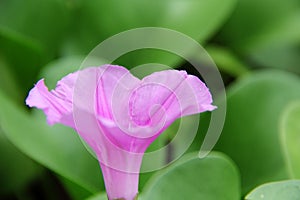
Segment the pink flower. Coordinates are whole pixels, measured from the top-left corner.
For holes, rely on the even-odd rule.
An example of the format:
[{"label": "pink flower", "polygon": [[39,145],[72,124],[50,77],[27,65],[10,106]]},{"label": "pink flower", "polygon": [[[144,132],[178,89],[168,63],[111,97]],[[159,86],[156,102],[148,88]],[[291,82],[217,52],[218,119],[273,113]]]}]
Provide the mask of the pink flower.
[{"label": "pink flower", "polygon": [[207,86],[196,77],[188,74],[184,71],[168,70],[154,73],[140,80],[132,75],[128,70],[120,66],[106,65],[99,67],[91,67],[68,75],[60,80],[54,90],[48,91],[42,78],[30,92],[26,100],[26,104],[31,107],[36,107],[43,110],[50,125],[60,123],[74,128],[83,139],[94,151],[99,161],[105,182],[107,194],[110,200],[115,199],[133,200],[138,192],[138,178],[143,155],[148,146],[177,118],[215,109],[212,104],[212,98]]}]

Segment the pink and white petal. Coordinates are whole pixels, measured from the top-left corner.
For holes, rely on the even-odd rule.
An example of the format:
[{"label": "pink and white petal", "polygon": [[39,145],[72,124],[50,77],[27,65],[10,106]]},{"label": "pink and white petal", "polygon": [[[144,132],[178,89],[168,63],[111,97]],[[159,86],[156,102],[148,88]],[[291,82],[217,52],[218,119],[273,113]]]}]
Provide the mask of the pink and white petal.
[{"label": "pink and white petal", "polygon": [[[139,173],[138,172],[134,173],[123,171],[106,166],[105,164],[100,162],[101,169],[105,183],[106,190],[108,198],[111,199],[136,199],[136,197],[138,193]],[[139,161],[126,160],[125,162],[135,162],[137,166],[140,166],[142,159]],[[125,165],[122,163],[120,163],[120,165]]]},{"label": "pink and white petal", "polygon": [[[104,135],[116,144],[114,137],[123,137],[114,134],[110,135],[107,130],[102,130],[100,126],[106,127],[110,127],[110,125],[116,126],[117,122],[115,115],[120,119],[120,123],[125,124],[128,128],[129,116],[125,111],[127,107],[121,104],[126,101],[126,95],[124,95],[127,91],[131,91],[132,85],[138,84],[139,80],[131,75],[127,69],[119,66],[111,65],[105,65],[100,67],[91,67],[78,72],[78,78],[75,85],[73,100],[73,114],[77,132],[78,132],[85,141],[94,149],[98,145],[92,142],[97,140],[99,143],[103,143],[101,139],[99,139],[100,135]],[[124,139],[124,143],[129,141]],[[121,143],[119,147],[123,147]]]},{"label": "pink and white petal", "polygon": [[74,127],[73,119],[72,114],[72,97],[69,92],[73,86],[70,80],[74,79],[75,74],[71,74],[67,76],[69,77],[65,77],[66,83],[63,78],[59,83],[57,89],[53,90],[50,93],[48,89],[45,85],[44,80],[45,79],[41,79],[30,92],[26,100],[26,104],[31,107],[36,107],[43,110],[47,117],[47,122],[51,125],[56,123],[60,123],[64,124],[68,126]]},{"label": "pink and white petal", "polygon": [[[129,132],[131,130],[125,129],[120,129],[123,128],[118,125],[119,124],[109,122],[101,121],[99,124],[101,128],[100,128],[102,132],[105,136],[110,142],[111,143],[118,148],[129,153],[129,152],[136,153],[144,153],[144,152],[148,146],[152,143],[155,138],[153,137],[153,133],[147,135],[147,131],[150,132],[145,128],[149,129],[149,127],[137,127],[137,130],[136,130]],[[150,131],[154,131],[153,127]]]},{"label": "pink and white petal", "polygon": [[[197,77],[192,75],[188,75],[188,77],[186,80],[189,86],[189,88],[191,88],[197,100],[198,106],[196,110],[195,108],[187,109],[184,113],[183,111],[183,116],[207,111],[211,111],[217,108],[216,106],[212,105],[213,99],[212,101],[212,96],[209,90],[205,84]],[[181,90],[188,89],[186,88],[182,88]]]},{"label": "pink and white petal", "polygon": [[177,118],[184,116],[206,111],[209,110],[213,110],[215,107],[211,105],[212,99],[208,89],[203,82],[200,81],[197,77],[189,75],[184,71],[168,70],[154,73],[144,78],[141,83],[132,94],[130,100],[130,111],[133,121],[140,126],[155,126],[155,124],[165,117],[165,128]]},{"label": "pink and white petal", "polygon": [[[96,108],[99,116],[109,119],[113,120],[113,107],[115,103],[118,104],[121,102],[122,98],[124,99],[124,92],[129,91],[141,81],[135,77],[125,68],[121,66],[113,65],[105,65],[99,68],[102,70],[99,74],[97,86],[97,92],[96,96],[97,100]],[[122,112],[119,109],[118,112]]]},{"label": "pink and white petal", "polygon": [[166,70],[168,71],[157,72],[150,75],[144,78],[139,86],[133,91],[129,101],[130,103],[130,111],[132,119],[136,124],[142,126],[151,125],[153,121],[152,117],[158,113],[161,113],[157,117],[157,121],[165,115],[169,115],[167,111],[170,104],[177,104],[178,111],[179,109],[178,102],[174,93],[176,89],[181,83],[185,79],[186,73],[179,72],[174,70]]}]

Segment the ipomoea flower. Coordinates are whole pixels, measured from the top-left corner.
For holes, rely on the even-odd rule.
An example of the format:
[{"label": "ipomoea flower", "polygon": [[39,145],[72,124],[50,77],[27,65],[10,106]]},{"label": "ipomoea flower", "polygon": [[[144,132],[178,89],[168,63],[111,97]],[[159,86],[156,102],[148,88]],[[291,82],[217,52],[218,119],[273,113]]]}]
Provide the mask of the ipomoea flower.
[{"label": "ipomoea flower", "polygon": [[36,107],[43,110],[50,125],[60,123],[75,129],[81,137],[93,150],[97,156],[103,173],[107,195],[110,200],[117,199],[131,200],[135,199],[138,192],[138,178],[143,155],[148,146],[176,119],[183,116],[194,114],[215,109],[212,103],[212,98],[207,86],[195,76],[189,75],[184,71],[168,70],[153,73],[141,80],[135,77],[124,67],[112,65],[106,65],[98,67],[91,67],[70,74],[61,79],[54,90],[48,91],[42,78],[30,92],[26,100],[26,104],[31,107]]}]

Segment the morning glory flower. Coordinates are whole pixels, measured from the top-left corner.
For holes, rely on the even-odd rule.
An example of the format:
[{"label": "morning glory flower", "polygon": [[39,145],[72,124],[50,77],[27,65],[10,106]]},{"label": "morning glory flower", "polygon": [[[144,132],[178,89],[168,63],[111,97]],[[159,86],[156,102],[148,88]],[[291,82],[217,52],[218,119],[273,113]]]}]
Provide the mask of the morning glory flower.
[{"label": "morning glory flower", "polygon": [[217,108],[212,103],[212,96],[204,83],[194,75],[188,75],[185,71],[169,70],[157,72],[145,77],[141,80],[135,77],[124,67],[113,65],[105,65],[98,67],[90,67],[70,74],[61,79],[54,90],[49,91],[43,80],[38,81],[27,97],[26,104],[31,107],[36,107],[43,110],[47,117],[48,124],[60,123],[75,129],[83,140],[88,144],[95,153],[100,164],[105,183],[106,190],[109,200],[121,199],[126,200],[133,200],[137,198],[139,173],[144,152],[151,143],[175,120],[180,117],[213,110]]}]

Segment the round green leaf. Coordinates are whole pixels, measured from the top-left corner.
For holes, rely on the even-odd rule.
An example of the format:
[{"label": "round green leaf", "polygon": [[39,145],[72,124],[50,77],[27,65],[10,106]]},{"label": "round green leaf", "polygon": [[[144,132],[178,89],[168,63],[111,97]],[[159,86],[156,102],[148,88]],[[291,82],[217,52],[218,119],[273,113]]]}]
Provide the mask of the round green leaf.
[{"label": "round green leaf", "polygon": [[282,146],[284,150],[286,158],[286,161],[289,168],[290,175],[294,178],[300,178],[300,158],[299,154],[300,150],[300,122],[299,124],[300,116],[300,102],[294,102],[287,107],[284,112],[281,119],[281,136]]},{"label": "round green leaf", "polygon": [[223,131],[215,149],[223,152],[230,156],[237,164],[241,172],[243,193],[246,193],[255,186],[266,182],[273,181],[288,177],[285,165],[283,154],[280,147],[279,134],[279,119],[283,109],[292,101],[300,98],[299,87],[300,89],[300,82],[299,77],[289,73],[281,71],[266,70],[252,73],[235,83],[232,87],[228,89],[227,114]]},{"label": "round green leaf", "polygon": [[212,153],[205,158],[201,159],[195,154],[189,154],[182,158],[182,160],[167,168],[161,171],[149,181],[148,185],[144,189],[142,195],[144,200],[168,200],[197,199],[214,200],[218,199],[229,200],[236,200],[240,199],[240,189],[239,174],[235,166],[229,158],[220,153]]},{"label": "round green leaf", "polygon": [[223,40],[227,41],[229,45],[233,46],[247,52],[259,49],[275,43],[279,44],[286,43],[291,43],[296,41],[300,42],[300,26],[299,21],[300,17],[299,12],[300,9],[298,0],[288,0],[284,1],[280,0],[267,0],[263,1],[255,0],[250,1],[246,0],[238,0],[237,6],[230,19],[222,31],[221,35]]},{"label": "round green leaf", "polygon": [[284,181],[269,183],[260,186],[256,188],[245,197],[245,200],[299,200],[300,198],[300,180],[287,180],[289,181]]},{"label": "round green leaf", "polygon": [[263,66],[282,69],[288,71],[294,72],[300,74],[300,70],[299,66],[300,60],[300,47],[299,49],[300,44],[292,44],[290,45],[269,45],[262,49],[258,50],[252,51],[250,55],[251,59],[259,63]]},{"label": "round green leaf", "polygon": [[[221,26],[231,12],[236,0],[209,0],[211,1],[200,0],[180,1],[182,0],[148,1],[150,0],[142,1],[137,0],[121,1],[117,0],[103,1],[84,0],[78,6],[79,11],[75,15],[76,23],[72,36],[66,45],[65,51],[70,54],[81,52],[82,53],[87,53],[98,44],[109,37],[126,30],[142,27],[160,27],[172,29],[183,33],[198,41],[204,42]],[[133,67],[138,64],[151,63],[161,63],[171,65],[176,64],[181,58],[165,52],[151,50],[147,50],[131,52],[128,56],[122,59],[117,63],[127,66]],[[156,38],[159,39],[163,41],[163,38]]]},{"label": "round green leaf", "polygon": [[266,0],[262,1],[258,0],[240,0],[237,4],[236,9],[228,22],[221,31],[220,39],[229,46],[233,47],[238,52],[263,66],[286,69],[300,73],[298,65],[300,59],[299,55],[300,35],[300,5],[298,0],[288,0],[284,1],[280,0]]}]

